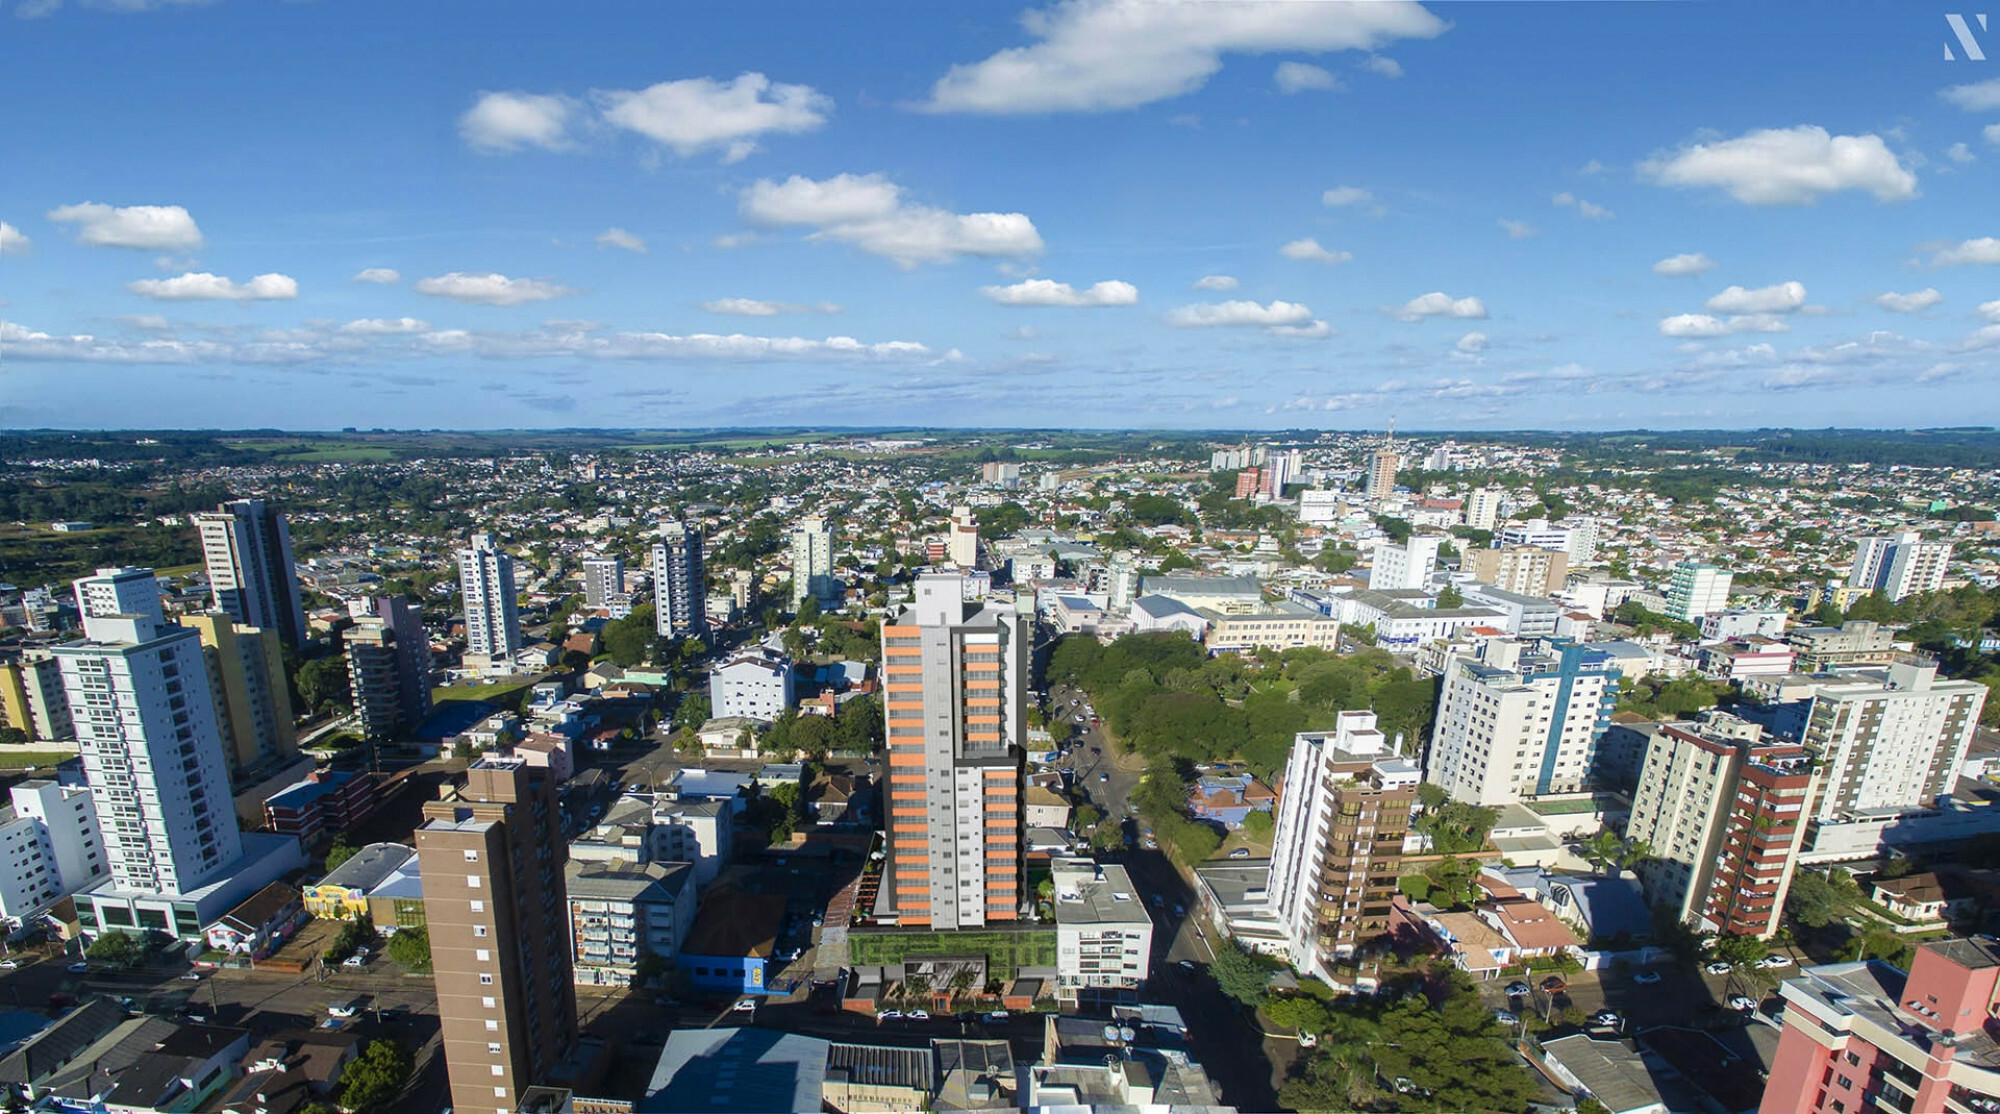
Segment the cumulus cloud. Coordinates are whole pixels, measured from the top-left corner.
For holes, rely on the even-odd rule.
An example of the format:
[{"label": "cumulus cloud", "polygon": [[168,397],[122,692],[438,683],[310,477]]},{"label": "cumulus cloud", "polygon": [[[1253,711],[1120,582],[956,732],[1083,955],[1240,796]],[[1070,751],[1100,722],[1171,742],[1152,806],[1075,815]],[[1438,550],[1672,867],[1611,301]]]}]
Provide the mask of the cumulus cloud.
[{"label": "cumulus cloud", "polygon": [[1432,292],[1420,296],[1391,311],[1397,319],[1406,322],[1413,322],[1432,317],[1471,319],[1484,319],[1489,315],[1481,299],[1474,297],[1454,298],[1442,292]]},{"label": "cumulus cloud", "polygon": [[980,62],[953,66],[934,86],[925,108],[935,112],[1019,113],[1116,111],[1182,95],[1201,87],[1230,53],[1316,53],[1345,50],[1372,51],[1398,39],[1436,37],[1447,25],[1412,0],[1351,4],[1293,4],[1156,3],[1149,0],[1065,0],[1050,7],[1028,11],[1021,22],[1035,43],[1003,50]]},{"label": "cumulus cloud", "polygon": [[1454,347],[1458,352],[1472,354],[1483,352],[1488,346],[1488,337],[1483,333],[1475,331],[1466,334],[1457,341]]},{"label": "cumulus cloud", "polygon": [[737,162],[756,150],[758,137],[768,133],[793,134],[816,130],[825,123],[834,106],[830,98],[803,84],[774,83],[762,73],[745,72],[726,84],[705,77],[662,82],[637,91],[598,91],[593,94],[607,123],[646,136],[686,157],[710,149],[722,150],[724,163]]},{"label": "cumulus cloud", "polygon": [[1963,241],[1958,244],[1940,248],[1932,254],[1931,263],[1935,266],[1950,266],[1968,264],[2000,264],[2000,238],[1985,237]]},{"label": "cumulus cloud", "polygon": [[368,336],[390,336],[423,333],[430,329],[429,323],[420,319],[403,317],[394,319],[358,319],[342,325],[340,331],[346,334]]},{"label": "cumulus cloud", "polygon": [[1508,235],[1510,239],[1521,240],[1532,237],[1540,230],[1524,221],[1502,218],[1497,223]]},{"label": "cumulus cloud", "polygon": [[1946,156],[1952,161],[1962,165],[1974,162],[1977,158],[1966,142],[1960,141],[1950,146],[1946,152]]},{"label": "cumulus cloud", "polygon": [[556,299],[572,292],[567,288],[544,280],[525,278],[515,279],[496,273],[476,273],[452,272],[443,275],[421,279],[413,286],[417,292],[473,304],[496,306],[512,306]]},{"label": "cumulus cloud", "polygon": [[32,246],[32,241],[12,225],[4,221],[0,221],[0,256],[26,254]]},{"label": "cumulus cloud", "polygon": [[1991,145],[2000,146],[2000,123],[1986,125],[1982,130],[1982,137],[1987,144]]},{"label": "cumulus cloud", "polygon": [[1707,300],[1704,307],[1716,313],[1737,314],[1795,313],[1805,304],[1806,290],[1801,283],[1793,281],[1750,290],[1734,284]]},{"label": "cumulus cloud", "polygon": [[1610,219],[1616,215],[1607,208],[1579,198],[1566,191],[1552,195],[1552,203],[1559,207],[1568,207],[1575,208],[1580,216],[1588,220],[1601,220]]},{"label": "cumulus cloud", "polygon": [[1313,320],[1310,324],[1299,326],[1274,326],[1266,330],[1274,335],[1300,339],[1322,339],[1333,335],[1334,331],[1328,322],[1321,320]]},{"label": "cumulus cloud", "polygon": [[1395,59],[1379,55],[1371,55],[1361,63],[1361,67],[1370,72],[1389,78],[1401,78],[1404,73],[1403,67]]},{"label": "cumulus cloud", "polygon": [[1940,90],[1940,98],[1967,112],[1985,112],[2000,109],[2000,78],[1991,78],[1980,82],[1956,85]]},{"label": "cumulus cloud", "polygon": [[1875,302],[1885,310],[1900,313],[1917,313],[1941,303],[1945,297],[1933,287],[1909,293],[1886,292],[1876,297]]},{"label": "cumulus cloud", "polygon": [[188,211],[182,206],[143,206],[117,207],[91,202],[56,207],[46,215],[50,221],[75,225],[77,243],[93,246],[123,247],[145,250],[194,250],[203,247],[203,236]]},{"label": "cumulus cloud", "polygon": [[1191,288],[1197,290],[1227,291],[1236,289],[1240,284],[1236,277],[1225,275],[1207,275],[1196,281]]},{"label": "cumulus cloud", "polygon": [[1345,251],[1333,251],[1321,246],[1315,238],[1305,238],[1284,244],[1279,249],[1279,253],[1289,259],[1300,261],[1308,261],[1335,264],[1351,261],[1352,253]]},{"label": "cumulus cloud", "polygon": [[769,301],[745,298],[726,298],[702,302],[701,308],[710,313],[725,315],[766,317],[784,314],[836,314],[842,312],[842,306],[829,302],[806,304]]},{"label": "cumulus cloud", "polygon": [[1083,308],[1132,305],[1137,303],[1138,291],[1133,284],[1116,280],[1100,281],[1081,291],[1074,289],[1070,284],[1044,279],[1031,279],[1007,286],[993,285],[981,287],[979,292],[990,300],[1003,305],[1049,307],[1072,307]]},{"label": "cumulus cloud", "polygon": [[1987,321],[2000,324],[2000,299],[1979,304],[1977,308],[1978,314]]},{"label": "cumulus cloud", "polygon": [[1167,315],[1166,321],[1176,328],[1258,327],[1277,335],[1305,337],[1331,335],[1330,327],[1313,319],[1310,308],[1303,304],[1275,300],[1267,304],[1244,300],[1233,300],[1217,303],[1199,303],[1177,308]]},{"label": "cumulus cloud", "polygon": [[1844,190],[1862,190],[1882,201],[1905,201],[1917,196],[1917,175],[1903,166],[1879,135],[1834,136],[1820,126],[1803,125],[1787,129],[1761,129],[1733,139],[1689,143],[1672,152],[1663,152],[1640,164],[1640,175],[1660,185],[1682,188],[1719,188],[1746,205],[1810,204],[1821,195]]},{"label": "cumulus cloud", "polygon": [[1703,253],[1681,253],[1662,259],[1653,265],[1652,270],[1657,274],[1670,277],[1679,277],[1699,275],[1715,267],[1715,262]]},{"label": "cumulus cloud", "polygon": [[1707,314],[1681,314],[1662,319],[1657,328],[1663,336],[1700,339],[1747,332],[1777,333],[1789,331],[1789,327],[1782,318],[1769,314],[1749,314],[1732,316],[1726,319]]},{"label": "cumulus cloud", "polygon": [[1351,186],[1341,186],[1324,191],[1322,195],[1323,204],[1330,207],[1345,207],[1369,202],[1373,200],[1373,194],[1367,189]]},{"label": "cumulus cloud", "polygon": [[837,240],[891,259],[907,269],[923,263],[944,263],[965,255],[980,257],[1022,257],[1040,253],[1044,245],[1030,218],[1020,213],[957,213],[904,201],[901,188],[878,174],[844,174],[818,181],[795,175],[781,183],[762,178],[742,192],[739,208],[748,219],[767,226],[809,226],[815,229],[808,238]]},{"label": "cumulus cloud", "polygon": [[582,105],[576,99],[564,95],[490,91],[479,94],[472,108],[461,116],[458,123],[462,139],[475,150],[490,153],[512,152],[528,145],[554,151],[571,147],[570,128],[582,113]]},{"label": "cumulus cloud", "polygon": [[642,254],[647,252],[647,246],[642,238],[619,227],[612,227],[595,237],[595,242],[600,246],[617,248]]},{"label": "cumulus cloud", "polygon": [[127,284],[127,289],[139,295],[159,300],[232,300],[242,302],[258,300],[289,300],[297,297],[298,285],[292,277],[276,273],[268,273],[255,276],[246,283],[236,283],[224,277],[205,272],[189,272],[173,278],[139,280]]},{"label": "cumulus cloud", "polygon": [[401,282],[401,275],[397,270],[389,268],[367,268],[355,274],[350,281],[365,283],[385,285],[395,284]]},{"label": "cumulus cloud", "polygon": [[1279,63],[1274,73],[1274,82],[1282,93],[1289,95],[1307,91],[1335,91],[1344,88],[1340,80],[1332,73],[1320,67],[1293,61]]}]

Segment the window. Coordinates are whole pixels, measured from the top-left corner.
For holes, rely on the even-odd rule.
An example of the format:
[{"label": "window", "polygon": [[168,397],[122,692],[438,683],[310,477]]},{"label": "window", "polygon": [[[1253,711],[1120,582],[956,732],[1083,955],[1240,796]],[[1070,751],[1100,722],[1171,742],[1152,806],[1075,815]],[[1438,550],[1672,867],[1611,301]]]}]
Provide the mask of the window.
[{"label": "window", "polygon": [[493,1076],[503,1076],[505,1073],[505,1066],[501,1064],[491,1064],[490,1071]]},{"label": "window", "polygon": [[474,900],[470,902],[470,911],[476,913],[483,913],[485,910],[485,902],[482,900]]},{"label": "window", "polygon": [[493,974],[486,972],[481,972],[479,975],[479,981],[481,985],[493,985]]},{"label": "window", "polygon": [[464,861],[469,862],[477,862],[479,859],[479,853],[475,850],[464,850]]},{"label": "window", "polygon": [[496,997],[488,996],[482,997],[482,1007],[490,1009],[497,1007]]},{"label": "window", "polygon": [[502,1052],[502,1044],[497,1041],[492,1041],[487,1044],[489,1053],[497,1055]]},{"label": "window", "polygon": [[[490,1032],[497,1032],[499,1028],[498,1019],[485,1019],[485,1029]],[[487,998],[486,1002],[490,1005],[492,1000]]]},{"label": "window", "polygon": [[488,949],[481,948],[475,950],[475,957],[477,961],[486,962],[490,961],[490,953]]},{"label": "window", "polygon": [[481,924],[473,925],[473,936],[479,938],[485,938],[488,934],[488,926]]},{"label": "window", "polygon": [[481,876],[474,874],[468,874],[466,877],[466,884],[469,889],[478,889],[482,887],[483,881]]}]

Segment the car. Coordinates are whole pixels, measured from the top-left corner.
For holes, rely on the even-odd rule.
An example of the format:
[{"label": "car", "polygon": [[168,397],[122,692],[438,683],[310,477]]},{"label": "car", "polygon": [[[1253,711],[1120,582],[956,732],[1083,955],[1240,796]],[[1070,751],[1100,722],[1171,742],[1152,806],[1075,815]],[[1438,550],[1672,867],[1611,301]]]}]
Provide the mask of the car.
[{"label": "car", "polygon": [[354,954],[365,959],[372,954],[372,949],[366,946],[357,946]]},{"label": "car", "polygon": [[191,969],[177,977],[182,981],[199,981],[201,978],[201,973],[197,970]]},{"label": "car", "polygon": [[359,954],[355,954],[342,961],[341,965],[343,968],[356,969],[365,967],[367,962],[367,957]]},{"label": "car", "polygon": [[1184,916],[1186,911],[1182,903],[1176,902],[1173,907],[1173,911],[1176,916]]},{"label": "car", "polygon": [[1756,1000],[1741,994],[1731,996],[1727,1001],[1727,1005],[1730,1009],[1742,1011],[1750,1011],[1755,1009],[1757,1005]]},{"label": "car", "polygon": [[1494,1015],[1496,1020],[1499,1024],[1512,1026],[1519,1024],[1519,1018],[1511,1012],[1504,1010],[1496,1010]]},{"label": "car", "polygon": [[1196,965],[1192,960],[1183,959],[1177,962],[1182,969],[1192,972],[1198,969]]},{"label": "car", "polygon": [[1004,1010],[985,1013],[982,1020],[989,1024],[1005,1024],[1011,1020],[1011,1012]]},{"label": "car", "polygon": [[124,1009],[128,1011],[136,1011],[136,1000],[128,996],[121,996],[116,999],[119,1005]]},{"label": "car", "polygon": [[1703,970],[1710,975],[1727,975],[1733,971],[1733,966],[1728,962],[1718,960],[1707,963]]},{"label": "car", "polygon": [[1622,1024],[1622,1017],[1614,1011],[1608,1010],[1601,1010],[1591,1015],[1592,1023],[1603,1027],[1616,1028]]},{"label": "car", "polygon": [[88,963],[79,961],[66,966],[66,971],[73,974],[85,974],[90,971],[90,967]]},{"label": "car", "polygon": [[921,1009],[909,1010],[904,1016],[906,1019],[914,1021],[926,1021],[930,1020],[930,1016],[927,1011]]},{"label": "car", "polygon": [[1300,1048],[1305,1049],[1316,1047],[1317,1043],[1317,1038],[1315,1034],[1304,1032],[1299,1032],[1296,1037],[1297,1044]]},{"label": "car", "polygon": [[1142,845],[1146,850],[1158,850],[1158,842],[1153,836],[1146,836],[1142,838]]},{"label": "car", "polygon": [[21,966],[18,960],[11,959],[0,960],[0,969],[12,970],[17,969]]},{"label": "car", "polygon": [[1567,990],[1566,981],[1559,975],[1550,975],[1542,980],[1539,986],[1544,992],[1552,994],[1562,993]]},{"label": "car", "polygon": [[902,1011],[894,1009],[888,1009],[877,1012],[878,1021],[898,1020],[904,1016]]},{"label": "car", "polygon": [[1633,980],[1636,984],[1647,985],[1658,983],[1663,979],[1659,971],[1649,970],[1643,970],[1634,975]]},{"label": "car", "polygon": [[1789,956],[1779,953],[1770,953],[1758,961],[1758,967],[1766,969],[1771,969],[1789,967],[1793,965],[1793,960]]},{"label": "car", "polygon": [[354,1002],[346,1001],[329,1004],[327,1012],[331,1018],[346,1019],[355,1017],[358,1012],[358,1007]]},{"label": "car", "polygon": [[731,1007],[731,1012],[739,1012],[754,1013],[757,1007],[757,1003],[755,999],[749,998],[743,998],[734,1003]]},{"label": "car", "polygon": [[48,1001],[48,1007],[52,1009],[62,1009],[76,1006],[79,1002],[74,996],[62,993],[50,994]]},{"label": "car", "polygon": [[1108,783],[1109,779],[1108,772],[1101,772],[1098,776],[1100,783]]},{"label": "car", "polygon": [[1246,859],[1252,856],[1249,848],[1245,847],[1238,847],[1233,849],[1228,853],[1227,858],[1232,859]]},{"label": "car", "polygon": [[1505,986],[1505,993],[1511,997],[1525,996],[1531,992],[1530,986],[1524,982],[1517,980]]}]

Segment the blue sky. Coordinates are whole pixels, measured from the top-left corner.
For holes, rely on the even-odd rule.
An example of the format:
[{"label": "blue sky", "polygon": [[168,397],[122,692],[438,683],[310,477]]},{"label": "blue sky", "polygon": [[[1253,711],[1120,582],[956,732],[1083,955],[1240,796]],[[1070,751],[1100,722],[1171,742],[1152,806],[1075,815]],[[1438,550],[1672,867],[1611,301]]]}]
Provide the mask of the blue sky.
[{"label": "blue sky", "polygon": [[2000,420],[2000,28],[1970,27],[1987,58],[1970,59],[1941,13],[1886,4],[1396,3],[723,4],[0,0],[8,157],[0,189],[0,421],[10,426],[457,427],[884,424],[1246,427],[1577,428],[1974,424]]}]

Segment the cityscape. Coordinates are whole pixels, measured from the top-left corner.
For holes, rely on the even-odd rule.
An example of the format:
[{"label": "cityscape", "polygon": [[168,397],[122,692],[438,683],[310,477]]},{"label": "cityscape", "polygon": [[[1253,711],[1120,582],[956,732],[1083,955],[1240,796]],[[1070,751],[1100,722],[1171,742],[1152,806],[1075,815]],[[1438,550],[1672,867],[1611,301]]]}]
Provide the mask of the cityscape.
[{"label": "cityscape", "polygon": [[963,0],[955,5],[341,0],[0,0],[9,160],[0,190],[0,1109],[10,1114],[1168,1114],[2000,1114],[2000,147],[2000,32],[1986,13],[1858,5],[1299,0]]}]

